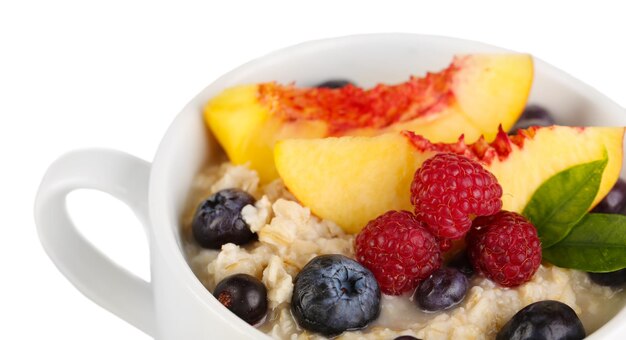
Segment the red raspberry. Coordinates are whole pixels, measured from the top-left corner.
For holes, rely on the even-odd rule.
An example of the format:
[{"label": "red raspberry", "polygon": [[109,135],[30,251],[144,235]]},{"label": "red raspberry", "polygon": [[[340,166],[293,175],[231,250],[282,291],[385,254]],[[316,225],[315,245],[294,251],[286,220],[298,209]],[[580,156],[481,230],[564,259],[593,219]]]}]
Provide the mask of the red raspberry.
[{"label": "red raspberry", "polygon": [[476,271],[481,272],[487,277],[505,287],[514,287],[530,280],[539,267],[542,257],[542,250],[536,228],[524,217],[516,213],[502,210],[497,215],[475,218],[472,227],[466,238],[469,259]]},{"label": "red raspberry", "polygon": [[411,201],[415,208],[416,216],[427,224],[431,232],[438,238],[458,239],[464,236],[471,226],[471,217],[478,216],[492,215],[498,212],[502,206],[502,189],[494,175],[485,169],[477,162],[463,156],[450,153],[441,153],[425,161],[422,166],[416,171],[411,187]]},{"label": "red raspberry", "polygon": [[412,213],[405,211],[389,211],[369,222],[356,237],[355,244],[356,257],[359,262],[372,271],[383,293],[391,295],[399,295],[417,287],[420,281],[428,277],[441,266],[442,260],[438,241]]},{"label": "red raspberry", "polygon": [[452,247],[452,241],[449,239],[438,239],[440,250],[443,252],[445,252],[451,249]]}]

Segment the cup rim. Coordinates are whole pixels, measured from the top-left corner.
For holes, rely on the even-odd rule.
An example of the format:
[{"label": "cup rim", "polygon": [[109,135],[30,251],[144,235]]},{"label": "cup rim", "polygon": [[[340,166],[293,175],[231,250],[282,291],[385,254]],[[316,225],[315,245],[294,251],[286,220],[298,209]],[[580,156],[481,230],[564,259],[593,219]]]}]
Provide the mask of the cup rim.
[{"label": "cup rim", "polygon": [[[258,338],[268,338],[266,334],[251,326],[231,313],[221,313],[219,308],[224,308],[214,299],[210,298],[211,294],[202,284],[193,272],[183,253],[177,243],[174,231],[179,229],[180,222],[176,216],[167,216],[168,199],[165,193],[165,185],[161,180],[165,178],[168,161],[176,150],[173,146],[176,139],[190,122],[194,120],[198,105],[203,106],[202,100],[208,92],[220,90],[235,84],[256,68],[265,66],[269,64],[278,63],[285,58],[292,58],[300,54],[307,54],[320,49],[332,48],[333,45],[342,43],[387,40],[391,39],[433,41],[438,43],[472,47],[479,49],[491,49],[496,52],[511,52],[511,50],[476,41],[445,36],[407,33],[371,33],[327,38],[308,41],[282,48],[251,60],[224,74],[212,82],[196,95],[177,115],[168,128],[158,147],[152,165],[149,188],[149,209],[152,232],[153,251],[160,252],[162,260],[166,262],[167,268],[177,279],[184,282],[184,287],[207,308],[213,309],[227,323],[236,327],[247,336]],[[561,70],[533,56],[535,67],[535,73],[545,73],[557,80],[563,85],[574,89],[580,93],[584,93],[602,106],[615,111],[626,111],[612,100],[589,85]],[[622,319],[626,319],[626,308],[622,308],[617,314],[592,334],[588,339],[597,339],[610,335]],[[174,222],[177,228],[171,227]]]}]

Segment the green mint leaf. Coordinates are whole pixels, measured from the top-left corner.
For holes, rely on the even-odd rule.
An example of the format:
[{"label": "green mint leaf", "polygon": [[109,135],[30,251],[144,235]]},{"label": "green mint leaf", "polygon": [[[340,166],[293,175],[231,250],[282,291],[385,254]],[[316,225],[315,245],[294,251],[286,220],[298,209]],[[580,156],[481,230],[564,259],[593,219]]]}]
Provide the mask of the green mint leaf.
[{"label": "green mint leaf", "polygon": [[626,268],[626,216],[614,214],[586,214],[563,240],[551,247],[543,250],[543,258],[557,266],[591,272],[608,272]]},{"label": "green mint leaf", "polygon": [[521,214],[526,217],[535,225],[544,248],[552,246],[567,236],[571,229],[584,215],[592,203],[598,191],[603,172],[607,162],[606,151],[603,159],[574,166],[556,174],[543,183],[535,192]]}]

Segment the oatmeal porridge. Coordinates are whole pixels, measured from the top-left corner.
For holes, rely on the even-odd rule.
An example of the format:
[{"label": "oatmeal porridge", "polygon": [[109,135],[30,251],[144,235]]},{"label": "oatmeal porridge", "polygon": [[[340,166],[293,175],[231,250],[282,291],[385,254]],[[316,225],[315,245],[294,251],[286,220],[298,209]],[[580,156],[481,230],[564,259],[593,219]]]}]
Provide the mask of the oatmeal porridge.
[{"label": "oatmeal porridge", "polygon": [[[257,174],[246,167],[224,163],[210,168],[198,175],[193,189],[191,202],[183,224],[187,241],[187,257],[194,272],[209,291],[213,291],[217,283],[229,275],[243,273],[257,277],[266,285],[270,312],[260,329],[275,339],[323,339],[323,337],[299,328],[290,311],[290,305],[294,278],[310,259],[322,254],[342,254],[354,258],[354,236],[345,233],[331,221],[322,220],[311,214],[309,209],[300,205],[279,180],[260,186]],[[474,277],[467,295],[458,308],[447,312],[425,313],[418,310],[408,296],[382,296],[380,317],[364,330],[343,333],[338,339],[390,339],[402,335],[412,335],[422,339],[491,339],[495,337],[495,331],[501,327],[521,308],[531,303],[547,299],[560,301],[572,307],[580,317],[587,331],[591,332],[606,322],[607,315],[612,315],[620,308],[624,293],[591,283],[585,273],[545,264],[541,266],[531,281],[513,289],[500,287],[485,277]],[[242,216],[258,236],[258,241],[246,246],[226,244],[219,251],[199,248],[192,239],[190,231],[194,210],[202,199],[222,189],[239,188],[251,193],[257,200],[255,204],[246,206],[242,211]]]}]

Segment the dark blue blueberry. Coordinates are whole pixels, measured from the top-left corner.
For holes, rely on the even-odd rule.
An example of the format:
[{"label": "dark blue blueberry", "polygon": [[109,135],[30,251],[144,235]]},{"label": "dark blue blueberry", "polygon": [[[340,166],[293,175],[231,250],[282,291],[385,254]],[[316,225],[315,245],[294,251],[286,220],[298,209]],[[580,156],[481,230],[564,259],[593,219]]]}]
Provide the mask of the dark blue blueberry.
[{"label": "dark blue blueberry", "polygon": [[237,189],[224,189],[212,195],[200,204],[197,209],[192,224],[192,233],[197,242],[204,248],[220,249],[223,244],[230,243],[241,245],[250,242],[256,238],[256,234],[252,232],[241,216],[241,211],[244,206],[255,203],[255,198],[243,190]]},{"label": "dark blue blueberry", "polygon": [[421,339],[411,336],[406,335],[404,336],[400,336],[395,338],[394,340],[421,340]]},{"label": "dark blue blueberry", "polygon": [[617,288],[626,285],[626,268],[620,270],[611,272],[603,273],[588,273],[589,277],[595,283],[604,286],[614,287]]},{"label": "dark blue blueberry", "polygon": [[434,312],[451,308],[459,303],[465,298],[469,285],[467,277],[458,270],[454,268],[449,268],[445,267],[437,270],[431,276],[420,283],[415,292],[414,299],[419,308],[425,311]]},{"label": "dark blue blueberry", "polygon": [[525,129],[531,126],[550,126],[555,124],[555,120],[546,109],[540,106],[536,105],[528,105],[525,109],[513,128],[511,129],[511,133],[515,133],[519,129]]},{"label": "dark blue blueberry", "polygon": [[379,287],[372,273],[356,261],[342,255],[322,255],[314,258],[300,271],[295,280],[294,289],[291,304],[292,313],[300,326],[305,329],[328,336],[337,335],[347,330],[361,329],[377,318],[380,312],[380,301],[381,295]]},{"label": "dark blue blueberry", "polygon": [[591,212],[596,213],[618,214],[619,213],[623,214],[626,207],[626,181],[620,178],[609,192],[604,198]]},{"label": "dark blue blueberry", "polygon": [[514,315],[510,321],[498,332],[496,340],[572,340],[583,339],[586,335],[582,323],[572,308],[565,304],[557,301],[546,300],[534,303],[527,306]]},{"label": "dark blue blueberry", "polygon": [[349,81],[341,79],[336,79],[334,80],[329,80],[321,83],[315,86],[315,87],[322,88],[336,89],[344,87],[353,83]]},{"label": "dark blue blueberry", "polygon": [[249,324],[254,325],[263,319],[267,312],[267,291],[263,283],[256,278],[247,274],[237,274],[224,278],[216,287],[213,294],[217,300],[232,312]]},{"label": "dark blue blueberry", "polygon": [[467,251],[461,251],[453,257],[447,265],[449,267],[457,269],[469,279],[473,276],[475,272],[467,255]]}]

